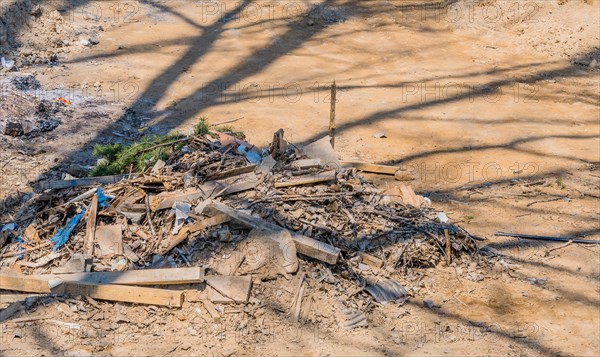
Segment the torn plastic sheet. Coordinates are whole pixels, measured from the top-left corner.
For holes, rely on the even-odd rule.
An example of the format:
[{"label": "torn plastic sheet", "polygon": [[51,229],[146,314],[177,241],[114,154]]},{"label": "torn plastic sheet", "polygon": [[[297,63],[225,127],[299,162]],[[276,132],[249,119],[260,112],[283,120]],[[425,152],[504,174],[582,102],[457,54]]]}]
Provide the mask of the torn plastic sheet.
[{"label": "torn plastic sheet", "polygon": [[82,207],[81,212],[76,215],[72,218],[70,220],[66,226],[58,231],[55,235],[50,241],[54,243],[53,247],[53,251],[56,251],[66,243],[75,227],[80,222],[82,218],[85,213],[85,208]]},{"label": "torn plastic sheet", "polygon": [[191,206],[189,203],[175,202],[172,209],[175,214],[175,222],[172,234],[177,234],[188,218],[191,210]]}]

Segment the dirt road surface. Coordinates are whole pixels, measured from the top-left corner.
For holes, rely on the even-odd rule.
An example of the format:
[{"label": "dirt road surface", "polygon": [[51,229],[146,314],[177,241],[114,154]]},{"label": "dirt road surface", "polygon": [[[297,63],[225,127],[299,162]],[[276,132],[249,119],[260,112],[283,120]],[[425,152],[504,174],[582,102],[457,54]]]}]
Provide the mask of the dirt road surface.
[{"label": "dirt road surface", "polygon": [[[95,159],[89,154],[94,143],[133,141],[143,135],[173,131],[189,132],[201,116],[213,123],[244,117],[231,125],[260,147],[269,143],[275,130],[283,128],[290,143],[302,144],[327,135],[329,117],[329,86],[334,79],[338,87],[336,151],[343,160],[400,165],[417,193],[428,195],[434,206],[474,234],[487,239],[481,243],[509,257],[511,267],[473,268],[476,278],[469,280],[449,266],[427,270],[421,288],[405,305],[378,305],[368,328],[341,332],[318,323],[297,325],[271,311],[240,326],[239,321],[225,319],[217,331],[206,331],[207,324],[177,312],[148,326],[130,316],[111,329],[93,319],[78,321],[90,334],[46,328],[7,326],[2,333],[1,355],[45,354],[170,355],[394,356],[398,355],[593,356],[600,354],[600,250],[598,245],[573,244],[557,249],[562,243],[535,242],[494,236],[496,231],[600,239],[600,60],[599,37],[600,1],[521,1],[329,1],[81,1],[54,3],[73,27],[92,29],[98,45],[82,46],[76,34],[70,51],[58,52],[58,64],[25,66],[21,71],[35,74],[49,97],[68,87],[73,115],[54,131],[32,139],[2,138],[1,160],[3,205],[19,201],[38,177],[58,177],[70,164],[94,165]],[[397,184],[393,177],[369,176],[383,186]],[[122,305],[102,312],[109,319],[122,314]],[[314,305],[325,316],[331,313],[328,306]],[[100,339],[95,330],[108,328],[109,333]],[[425,307],[423,300],[433,300],[434,308]],[[1,222],[11,220],[6,209]],[[2,81],[17,74],[6,72]]]}]

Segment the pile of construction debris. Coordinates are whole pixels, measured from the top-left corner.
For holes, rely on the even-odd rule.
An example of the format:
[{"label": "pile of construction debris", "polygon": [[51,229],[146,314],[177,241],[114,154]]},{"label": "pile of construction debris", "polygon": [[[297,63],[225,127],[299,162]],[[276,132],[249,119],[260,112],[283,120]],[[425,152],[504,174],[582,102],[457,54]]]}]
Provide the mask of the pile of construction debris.
[{"label": "pile of construction debris", "polygon": [[[475,238],[463,229],[437,218],[428,201],[404,184],[383,191],[359,175],[357,168],[375,166],[339,162],[328,137],[301,148],[286,142],[280,129],[269,148],[259,149],[245,141],[230,135],[215,132],[178,139],[186,145],[165,161],[159,161],[144,173],[93,178],[44,182],[13,223],[3,226],[0,238],[0,289],[40,293],[67,294],[102,300],[181,307],[184,302],[202,302],[209,312],[214,312],[214,304],[239,303],[252,310],[268,305],[298,321],[316,321],[325,317],[305,306],[315,301],[336,299],[343,293],[340,327],[351,328],[367,325],[364,300],[381,302],[404,302],[412,292],[399,282],[423,269],[442,264],[466,265],[478,258]],[[165,289],[162,285],[178,285],[180,289]]]}]

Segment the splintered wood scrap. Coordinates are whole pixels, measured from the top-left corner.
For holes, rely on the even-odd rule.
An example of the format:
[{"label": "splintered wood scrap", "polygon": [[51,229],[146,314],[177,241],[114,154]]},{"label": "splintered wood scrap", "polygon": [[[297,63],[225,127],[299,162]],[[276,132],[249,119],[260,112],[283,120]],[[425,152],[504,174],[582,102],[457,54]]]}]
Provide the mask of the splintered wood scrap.
[{"label": "splintered wood scrap", "polygon": [[7,258],[17,256],[21,254],[25,254],[42,249],[48,247],[52,245],[52,242],[48,241],[37,246],[29,248],[14,252],[6,253],[0,256],[0,258]]},{"label": "splintered wood scrap", "polygon": [[274,186],[275,188],[279,188],[310,184],[325,182],[335,180],[336,178],[336,170],[328,171],[314,175],[310,175],[300,176],[288,181],[275,183]]},{"label": "splintered wood scrap", "polygon": [[149,197],[147,194],[145,197],[146,214],[147,220],[148,221],[151,232],[154,237],[156,236],[156,232],[154,228],[153,219],[153,217],[151,213]]},{"label": "splintered wood scrap", "polygon": [[378,268],[382,268],[384,265],[384,261],[381,259],[372,255],[365,253],[361,252],[357,253],[361,256],[361,262],[370,266]]},{"label": "splintered wood scrap", "polygon": [[299,277],[299,282],[295,290],[291,306],[290,308],[291,314],[295,322],[298,322],[301,306],[301,302],[304,291],[303,284],[306,275],[303,271]]},{"label": "splintered wood scrap", "polygon": [[219,315],[215,306],[210,300],[206,299],[207,300],[202,300],[202,303],[210,316],[211,316],[212,319],[215,320],[219,319]]},{"label": "splintered wood scrap", "polygon": [[359,162],[342,162],[343,167],[351,167],[355,168],[360,171],[371,173],[381,174],[388,175],[395,175],[401,168],[396,166],[392,166],[375,164]]},{"label": "splintered wood scrap", "polygon": [[252,164],[254,165],[249,165],[241,167],[238,167],[226,170],[220,172],[207,177],[207,180],[213,180],[227,178],[243,174],[252,172],[256,169],[256,165]]},{"label": "splintered wood scrap", "polygon": [[298,298],[296,302],[293,319],[294,322],[299,322],[300,315],[301,311],[301,308],[305,290],[305,287],[306,286],[302,285],[298,293]]},{"label": "splintered wood scrap", "polygon": [[88,257],[92,257],[94,253],[95,238],[96,230],[97,211],[98,205],[98,195],[94,194],[88,210],[88,215],[86,225],[86,234],[84,240],[84,255]]},{"label": "splintered wood scrap", "polygon": [[206,283],[210,288],[208,297],[212,302],[219,303],[247,303],[249,298],[252,284],[252,280],[251,276],[233,277],[235,276],[208,276],[204,278]]},{"label": "splintered wood scrap", "polygon": [[[331,245],[316,240],[294,232],[290,231],[297,250],[297,252],[330,264],[337,264],[341,250]],[[228,215],[234,220],[248,227],[260,230],[280,231],[286,229],[256,217],[236,210],[222,203],[210,200],[206,207]]]}]

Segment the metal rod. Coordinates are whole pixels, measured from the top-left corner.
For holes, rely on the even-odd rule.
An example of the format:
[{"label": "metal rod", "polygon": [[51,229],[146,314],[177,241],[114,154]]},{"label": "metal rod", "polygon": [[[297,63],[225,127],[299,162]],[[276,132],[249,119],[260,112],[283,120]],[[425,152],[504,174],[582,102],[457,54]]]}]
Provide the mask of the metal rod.
[{"label": "metal rod", "polygon": [[567,242],[572,241],[573,243],[592,244],[600,244],[600,241],[596,240],[591,240],[575,239],[563,237],[541,236],[523,234],[511,233],[500,232],[496,232],[495,235],[498,236],[505,236],[525,239],[538,240],[550,241],[563,242]]}]

